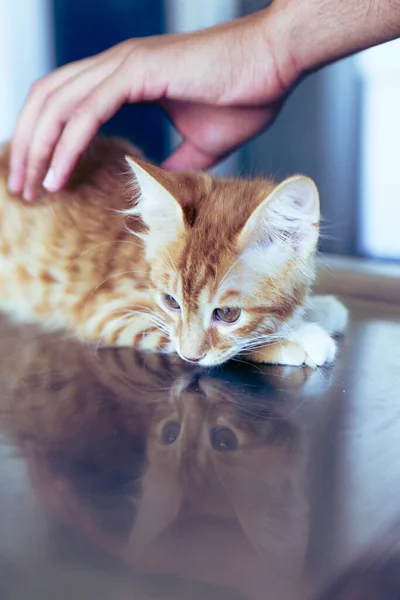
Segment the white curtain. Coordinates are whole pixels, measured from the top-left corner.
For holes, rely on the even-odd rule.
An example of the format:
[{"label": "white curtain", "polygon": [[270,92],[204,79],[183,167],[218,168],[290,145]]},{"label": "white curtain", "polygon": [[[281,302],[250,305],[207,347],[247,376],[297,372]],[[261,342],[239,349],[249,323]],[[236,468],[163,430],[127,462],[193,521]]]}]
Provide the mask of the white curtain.
[{"label": "white curtain", "polygon": [[399,168],[400,122],[400,39],[361,53],[358,62],[363,81],[364,97],[362,128],[361,184],[360,249],[362,254],[379,258],[400,259],[400,172]]},{"label": "white curtain", "polygon": [[0,0],[0,143],[10,138],[19,112],[32,83],[51,69],[53,65],[52,32],[50,4],[50,0]]}]

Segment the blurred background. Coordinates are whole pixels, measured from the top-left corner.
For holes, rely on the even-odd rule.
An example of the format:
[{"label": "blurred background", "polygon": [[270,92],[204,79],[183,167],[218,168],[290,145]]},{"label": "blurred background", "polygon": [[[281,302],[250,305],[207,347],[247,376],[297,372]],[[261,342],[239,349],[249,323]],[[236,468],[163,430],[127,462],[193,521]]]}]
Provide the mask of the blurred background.
[{"label": "blurred background", "polygon": [[[238,175],[272,174],[279,178],[298,172],[310,175],[319,185],[324,222],[321,249],[327,253],[400,260],[400,176],[397,172],[400,134],[400,39],[342,61],[311,76],[294,91],[274,125],[265,133],[245,146],[216,169],[220,173]],[[32,82],[55,67],[99,52],[129,37],[197,29],[234,18],[266,6],[269,2],[257,0],[96,0],[0,0],[0,142],[11,137],[16,118]],[[179,139],[159,109],[150,105],[123,108],[104,128],[104,133],[124,135],[141,147],[150,158],[156,161],[162,160]]]}]

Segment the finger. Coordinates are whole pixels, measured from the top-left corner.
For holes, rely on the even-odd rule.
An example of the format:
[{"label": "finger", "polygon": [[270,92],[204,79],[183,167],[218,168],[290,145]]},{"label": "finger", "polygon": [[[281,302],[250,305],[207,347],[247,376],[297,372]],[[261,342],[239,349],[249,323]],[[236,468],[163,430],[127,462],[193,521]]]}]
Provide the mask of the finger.
[{"label": "finger", "polygon": [[184,138],[184,143],[163,163],[165,168],[171,170],[194,169],[205,169],[211,167],[270,124],[279,107],[271,106],[259,108],[225,107],[215,107],[207,105],[163,101],[162,104],[172,121]]},{"label": "finger", "polygon": [[95,58],[90,58],[82,61],[76,62],[61,68],[34,83],[32,86],[24,105],[18,118],[11,143],[9,188],[11,192],[18,193],[22,192],[24,185],[24,171],[28,154],[29,147],[32,135],[47,98],[57,87],[81,71],[87,68],[94,62]]},{"label": "finger", "polygon": [[25,173],[24,198],[29,201],[33,200],[36,196],[45,174],[48,169],[50,160],[55,147],[70,116],[87,95],[89,90],[94,88],[115,70],[115,60],[99,61],[89,68],[69,79],[47,98],[41,117],[34,131],[27,158]]},{"label": "finger", "polygon": [[163,168],[170,171],[193,170],[202,170],[210,168],[218,162],[222,157],[210,155],[193,145],[190,141],[184,140],[180,146],[166,159],[162,165]]},{"label": "finger", "polygon": [[[49,170],[43,183],[44,187],[49,191],[58,191],[65,185],[70,177],[79,157],[87,147],[103,123],[113,116],[127,99],[129,95],[129,88],[125,71],[121,68],[97,85],[92,91],[75,110],[64,129],[55,149]],[[112,89],[112,95],[109,94]]]}]

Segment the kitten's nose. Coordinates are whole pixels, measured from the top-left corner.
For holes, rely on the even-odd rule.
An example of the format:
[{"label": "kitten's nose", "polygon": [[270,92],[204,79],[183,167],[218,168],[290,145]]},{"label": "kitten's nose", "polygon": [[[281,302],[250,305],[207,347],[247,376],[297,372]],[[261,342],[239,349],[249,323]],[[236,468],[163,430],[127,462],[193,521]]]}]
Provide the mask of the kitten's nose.
[{"label": "kitten's nose", "polygon": [[205,356],[205,354],[201,355],[203,356],[197,357],[187,357],[183,355],[182,356],[183,359],[189,362],[196,363],[203,359]]}]

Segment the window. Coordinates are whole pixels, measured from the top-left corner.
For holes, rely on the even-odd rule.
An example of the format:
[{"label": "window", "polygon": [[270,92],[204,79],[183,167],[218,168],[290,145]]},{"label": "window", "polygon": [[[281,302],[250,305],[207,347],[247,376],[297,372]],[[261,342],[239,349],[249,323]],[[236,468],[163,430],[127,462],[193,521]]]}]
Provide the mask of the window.
[{"label": "window", "polygon": [[400,259],[400,155],[399,151],[400,137],[400,39],[361,53],[357,59],[363,83],[363,107],[361,131],[361,169],[360,173],[361,193],[359,224],[360,229],[359,234],[360,254],[379,258]]},{"label": "window", "polygon": [[51,69],[52,65],[52,51],[50,17],[50,3],[46,0],[3,0],[1,5],[0,38],[0,142],[9,139],[12,133],[16,119],[32,83]]}]

